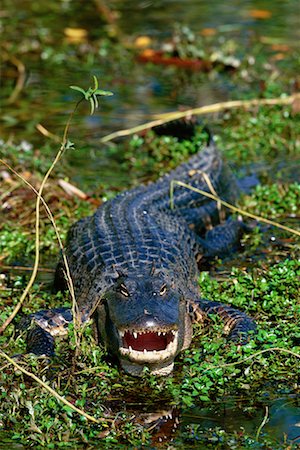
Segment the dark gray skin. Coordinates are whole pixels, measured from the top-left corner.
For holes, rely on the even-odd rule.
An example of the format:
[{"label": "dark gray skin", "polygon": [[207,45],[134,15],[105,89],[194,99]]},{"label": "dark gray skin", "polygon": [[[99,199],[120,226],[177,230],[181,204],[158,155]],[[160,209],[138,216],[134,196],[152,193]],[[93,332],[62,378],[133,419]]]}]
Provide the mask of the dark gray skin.
[{"label": "dark gray skin", "polygon": [[[66,253],[75,291],[80,319],[83,324],[92,317],[96,319],[99,338],[119,359],[122,367],[131,375],[141,375],[144,367],[148,367],[153,374],[166,375],[172,371],[176,354],[189,346],[192,338],[192,322],[203,321],[208,313],[218,313],[222,318],[230,338],[241,343],[247,342],[249,332],[255,330],[255,324],[247,315],[229,306],[201,299],[201,287],[197,283],[202,257],[224,256],[236,248],[244,226],[240,221],[229,221],[218,226],[220,214],[216,202],[190,190],[176,186],[174,193],[174,209],[170,208],[170,180],[180,180],[197,188],[210,192],[202,172],[208,176],[215,190],[223,200],[234,202],[238,193],[236,182],[211,141],[204,150],[155,183],[125,192],[99,207],[95,214],[74,224],[69,233]],[[72,319],[70,309],[59,308],[51,311],[43,311],[28,316],[33,325],[27,335],[28,351],[38,354],[52,355],[54,351],[54,335],[63,333]],[[62,278],[62,265],[57,270],[57,279]]]}]

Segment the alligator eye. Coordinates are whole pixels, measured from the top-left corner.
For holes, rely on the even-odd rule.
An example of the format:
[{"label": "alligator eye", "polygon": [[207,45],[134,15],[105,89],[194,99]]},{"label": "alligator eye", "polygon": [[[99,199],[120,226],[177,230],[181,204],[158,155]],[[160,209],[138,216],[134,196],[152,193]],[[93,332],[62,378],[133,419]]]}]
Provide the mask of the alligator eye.
[{"label": "alligator eye", "polygon": [[166,291],[167,291],[167,287],[165,283],[161,288],[160,290],[160,294],[161,296],[165,295]]},{"label": "alligator eye", "polygon": [[128,297],[129,297],[129,293],[125,285],[122,283],[120,286],[120,292],[123,296]]}]

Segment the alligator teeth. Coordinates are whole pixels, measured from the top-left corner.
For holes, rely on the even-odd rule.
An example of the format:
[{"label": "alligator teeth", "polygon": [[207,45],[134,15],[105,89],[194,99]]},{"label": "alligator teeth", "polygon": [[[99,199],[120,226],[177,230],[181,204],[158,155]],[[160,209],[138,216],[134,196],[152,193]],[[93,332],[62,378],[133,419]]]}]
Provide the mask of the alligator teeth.
[{"label": "alligator teeth", "polygon": [[147,352],[146,348],[145,350],[144,348],[143,353],[146,354]]},{"label": "alligator teeth", "polygon": [[129,346],[129,351],[132,351],[132,348],[133,347]]},{"label": "alligator teeth", "polygon": [[[119,330],[119,334],[122,339],[125,335],[125,333],[131,333],[136,340],[138,337],[138,335],[143,335],[151,333],[153,333],[153,331],[149,330],[141,330],[137,332],[138,331],[127,330],[123,331]],[[176,335],[177,331],[173,330],[169,330],[171,331],[158,331],[156,332],[158,336],[165,336],[170,333],[174,336]]]}]

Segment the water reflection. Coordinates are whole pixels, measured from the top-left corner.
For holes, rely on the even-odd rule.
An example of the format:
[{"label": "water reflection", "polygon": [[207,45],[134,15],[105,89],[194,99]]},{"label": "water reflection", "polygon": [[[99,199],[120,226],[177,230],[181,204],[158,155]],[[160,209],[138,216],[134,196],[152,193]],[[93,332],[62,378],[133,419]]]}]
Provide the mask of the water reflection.
[{"label": "water reflection", "polygon": [[194,425],[200,424],[203,431],[219,427],[229,433],[240,433],[255,437],[265,416],[267,421],[263,427],[261,433],[269,435],[275,442],[294,441],[300,438],[300,431],[299,427],[300,421],[299,399],[291,397],[283,397],[270,401],[256,400],[255,405],[249,403],[243,399],[238,400],[230,399],[220,405],[215,405],[204,408],[195,408],[182,414],[182,425],[187,426],[192,430]]},{"label": "water reflection", "polygon": [[[204,449],[206,444],[214,441],[217,445],[218,437],[225,433],[235,439],[240,439],[245,435],[256,441],[262,434],[275,444],[286,443],[284,444],[300,443],[300,417],[299,400],[293,396],[283,396],[272,400],[255,399],[255,402],[242,398],[238,399],[229,398],[222,403],[215,403],[205,407],[196,407],[185,410],[165,406],[163,409],[156,409],[148,405],[139,404],[139,409],[127,405],[127,413],[132,413],[135,422],[146,428],[152,434],[152,444],[157,445],[166,442],[188,443],[202,445]],[[264,420],[265,424],[261,426]]]}]

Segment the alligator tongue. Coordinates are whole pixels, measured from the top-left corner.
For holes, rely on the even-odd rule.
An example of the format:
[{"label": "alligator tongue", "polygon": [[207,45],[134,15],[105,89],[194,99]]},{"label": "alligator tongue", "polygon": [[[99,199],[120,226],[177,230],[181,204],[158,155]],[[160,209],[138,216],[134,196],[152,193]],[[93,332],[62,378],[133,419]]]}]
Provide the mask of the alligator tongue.
[{"label": "alligator tongue", "polygon": [[173,339],[173,334],[170,332],[164,334],[166,335],[160,334],[160,335],[156,332],[137,333],[137,338],[134,337],[133,333],[126,331],[123,338],[123,343],[124,347],[128,348],[131,346],[133,350],[140,351],[146,350],[147,351],[160,350],[164,350],[167,346]]}]

